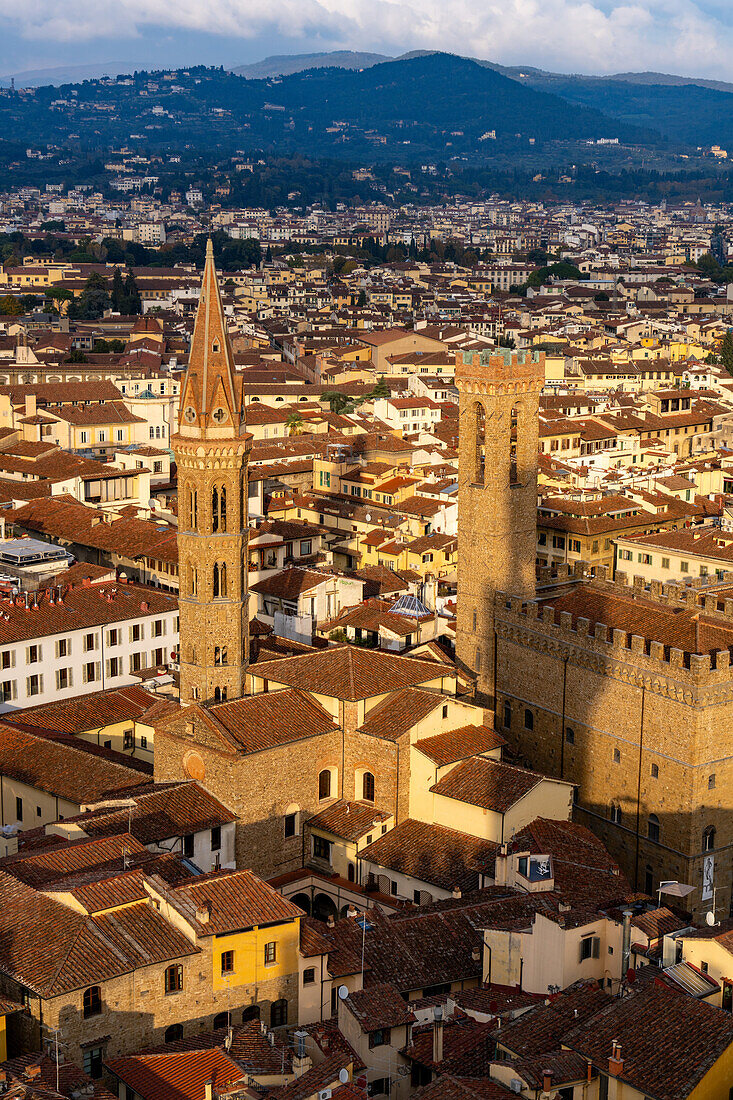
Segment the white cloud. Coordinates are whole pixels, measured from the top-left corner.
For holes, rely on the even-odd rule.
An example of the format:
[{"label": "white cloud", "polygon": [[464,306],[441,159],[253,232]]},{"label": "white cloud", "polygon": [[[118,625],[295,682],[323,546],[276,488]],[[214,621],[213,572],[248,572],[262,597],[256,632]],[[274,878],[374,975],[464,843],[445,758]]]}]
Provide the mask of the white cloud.
[{"label": "white cloud", "polygon": [[175,31],[220,35],[231,42],[263,36],[323,43],[324,48],[376,49],[398,53],[406,49],[442,49],[511,64],[521,63],[563,71],[592,72],[650,69],[683,73],[726,76],[733,37],[729,0],[499,0],[113,0],[23,0],[0,0],[0,13],[6,28],[36,42],[67,43],[119,37],[143,37]]}]

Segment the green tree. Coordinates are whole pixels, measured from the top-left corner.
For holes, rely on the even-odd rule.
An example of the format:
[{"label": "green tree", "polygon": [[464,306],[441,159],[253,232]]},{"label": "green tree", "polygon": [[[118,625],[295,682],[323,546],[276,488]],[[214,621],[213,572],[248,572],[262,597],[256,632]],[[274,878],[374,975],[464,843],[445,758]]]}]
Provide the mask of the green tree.
[{"label": "green tree", "polygon": [[286,428],[287,426],[289,436],[294,436],[302,434],[304,430],[304,424],[302,416],[297,410],[293,410],[288,416],[286,420]]},{"label": "green tree", "polygon": [[350,398],[338,391],[327,391],[320,396],[320,400],[329,404],[330,411],[336,414],[353,411],[353,403]]},{"label": "green tree", "polygon": [[0,298],[0,314],[8,316],[16,316],[21,315],[24,311],[20,300],[9,294]]},{"label": "green tree", "polygon": [[125,313],[128,315],[140,315],[142,312],[142,302],[140,293],[136,283],[135,277],[133,272],[129,270],[125,282],[125,292],[124,297]]},{"label": "green tree", "polygon": [[720,361],[729,374],[733,374],[733,333],[729,329],[722,340],[719,351]]},{"label": "green tree", "polygon": [[112,306],[107,282],[100,274],[94,273],[87,279],[84,289],[79,297],[70,302],[68,312],[69,317],[73,319],[90,320],[95,320],[101,317]]},{"label": "green tree", "polygon": [[111,301],[112,309],[120,313],[125,313],[123,305],[125,294],[124,282],[121,271],[118,267],[114,273],[111,292]]},{"label": "green tree", "polygon": [[66,360],[67,363],[75,364],[88,362],[88,358],[82,350],[78,348],[72,348],[69,355]]},{"label": "green tree", "polygon": [[370,399],[389,398],[390,396],[390,391],[383,376],[380,376],[376,385],[368,395]]}]

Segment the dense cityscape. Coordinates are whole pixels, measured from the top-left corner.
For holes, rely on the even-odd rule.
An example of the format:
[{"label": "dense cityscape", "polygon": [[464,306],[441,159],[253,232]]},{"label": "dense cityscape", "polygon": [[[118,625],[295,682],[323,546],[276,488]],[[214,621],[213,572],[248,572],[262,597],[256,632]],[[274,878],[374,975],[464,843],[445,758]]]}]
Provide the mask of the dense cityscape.
[{"label": "dense cityscape", "polygon": [[[482,68],[534,100],[543,137],[497,132],[479,115],[450,131],[385,124],[374,99],[334,126],[331,116],[379,66],[248,79],[208,69],[100,78],[75,87],[6,88],[0,98],[0,553],[0,1094],[12,1100],[508,1100],[725,1100],[733,1094],[733,819],[733,196],[720,143],[676,144],[628,121],[610,129],[590,102],[557,134],[553,94]],[[211,96],[235,96],[258,121],[245,142]],[[132,124],[162,128],[154,142],[131,134],[127,99],[146,100]],[[315,73],[309,112],[291,106]]]}]

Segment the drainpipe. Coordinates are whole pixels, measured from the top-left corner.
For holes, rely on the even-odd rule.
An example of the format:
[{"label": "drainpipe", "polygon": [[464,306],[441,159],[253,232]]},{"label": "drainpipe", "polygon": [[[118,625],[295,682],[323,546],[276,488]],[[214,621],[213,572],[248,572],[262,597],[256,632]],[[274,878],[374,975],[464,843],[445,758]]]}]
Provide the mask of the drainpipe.
[{"label": "drainpipe", "polygon": [[622,967],[621,980],[623,981],[629,968],[631,940],[631,925],[632,911],[626,908],[623,912],[623,928],[622,951]]}]

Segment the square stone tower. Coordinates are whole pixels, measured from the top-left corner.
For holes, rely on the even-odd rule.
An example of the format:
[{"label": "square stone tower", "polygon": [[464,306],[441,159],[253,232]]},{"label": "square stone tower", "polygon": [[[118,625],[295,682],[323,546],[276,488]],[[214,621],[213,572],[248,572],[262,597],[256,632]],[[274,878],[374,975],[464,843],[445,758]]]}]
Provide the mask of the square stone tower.
[{"label": "square stone tower", "polygon": [[493,350],[457,354],[455,381],[459,392],[459,554],[457,604],[457,656],[464,666],[476,674],[478,694],[487,707],[493,708],[495,695],[494,593],[499,590],[527,599],[535,595],[535,581],[539,395],[544,383],[544,352]]},{"label": "square stone tower", "polygon": [[252,439],[245,427],[241,389],[236,380],[233,355],[227,331],[214,263],[212,245],[209,241],[187,371],[180,398],[178,429],[171,442],[178,470],[178,524],[180,636],[180,697],[182,704],[195,700],[203,704],[238,698],[243,694],[248,658],[248,557],[247,470]]}]

